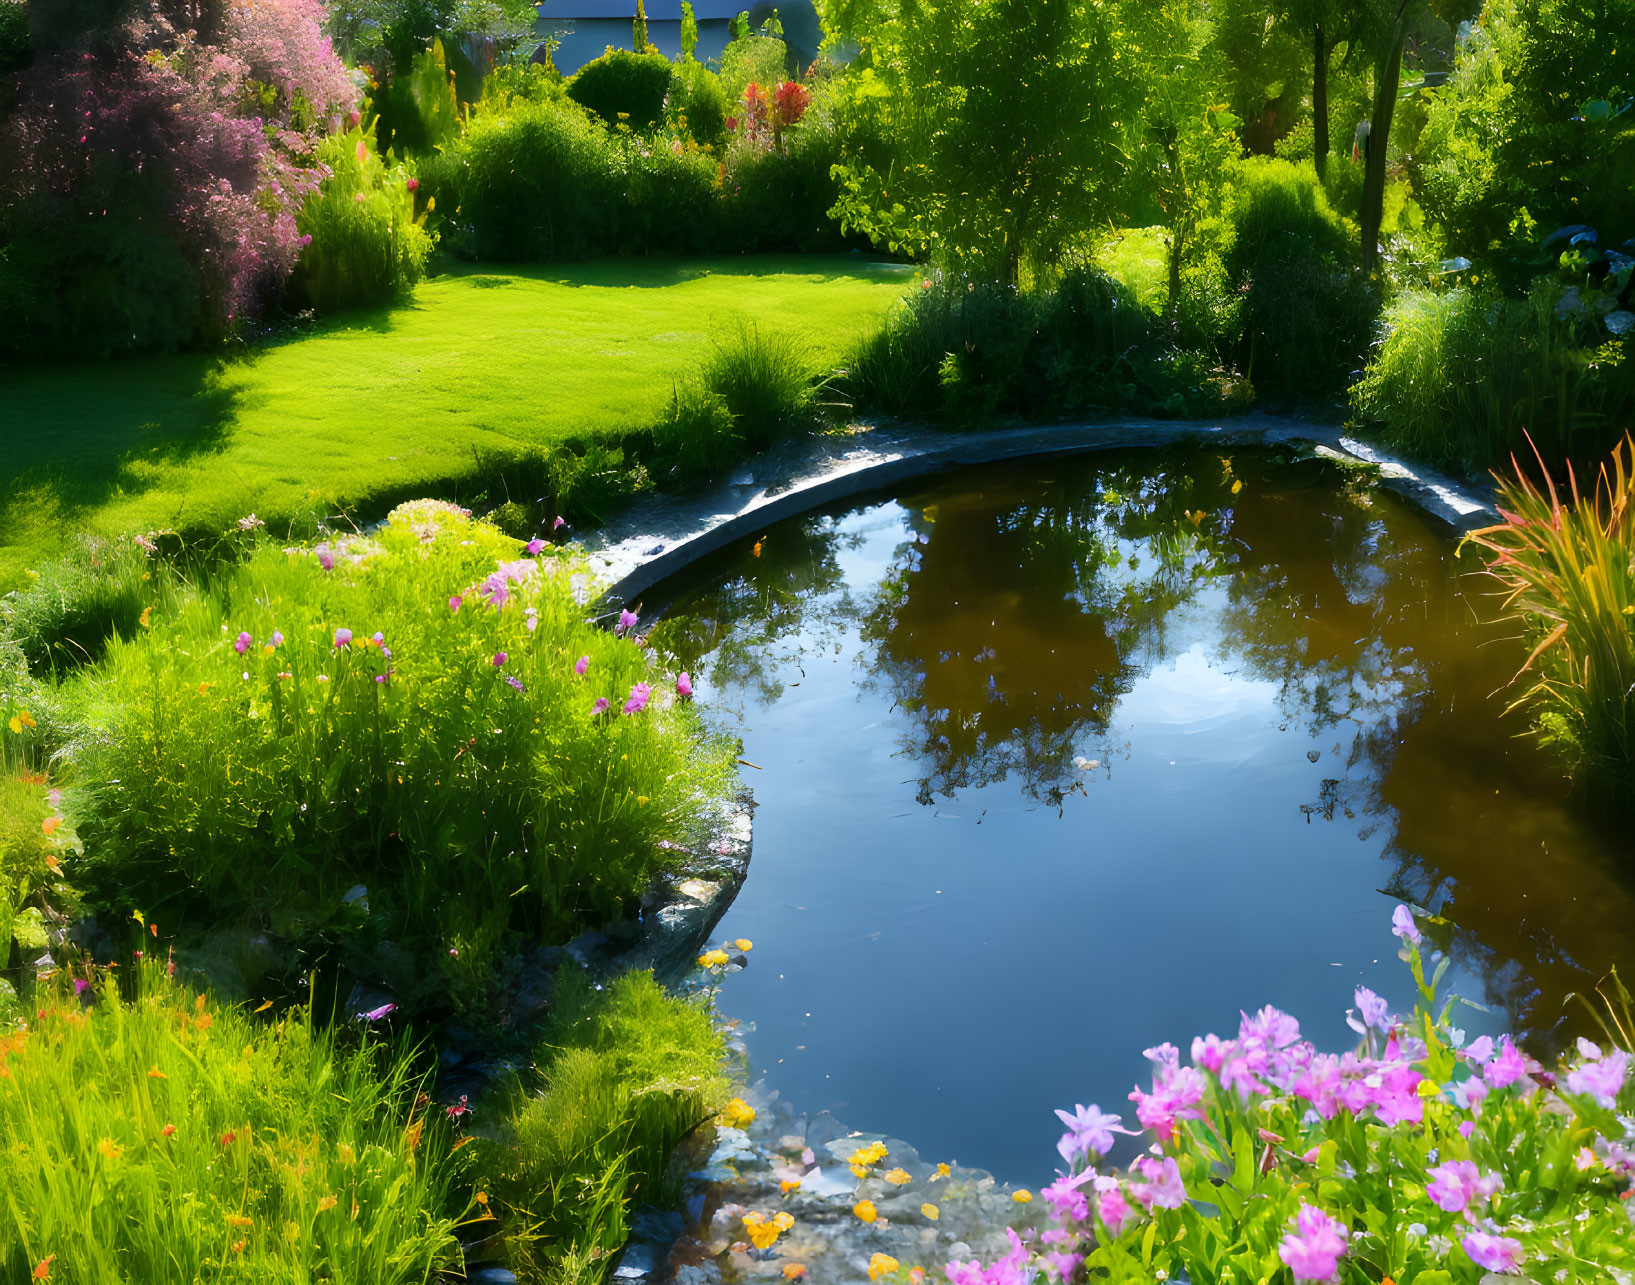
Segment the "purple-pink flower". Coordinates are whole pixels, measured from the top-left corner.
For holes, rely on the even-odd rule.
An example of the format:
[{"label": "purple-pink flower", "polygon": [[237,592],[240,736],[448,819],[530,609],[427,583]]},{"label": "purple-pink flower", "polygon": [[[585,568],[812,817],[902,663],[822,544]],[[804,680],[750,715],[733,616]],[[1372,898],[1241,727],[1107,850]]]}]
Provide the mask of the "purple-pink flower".
[{"label": "purple-pink flower", "polygon": [[1447,1212],[1462,1212],[1475,1203],[1490,1199],[1503,1185],[1503,1179],[1497,1175],[1483,1176],[1476,1165],[1469,1161],[1451,1161],[1437,1166],[1429,1171],[1430,1180],[1426,1185],[1426,1193],[1437,1206]]},{"label": "purple-pink flower", "polygon": [[615,633],[624,633],[634,628],[639,618],[637,614],[626,609],[622,609],[615,629]]},{"label": "purple-pink flower", "polygon": [[397,1007],[395,1003],[387,1003],[373,1009],[361,1012],[356,1016],[367,1022],[373,1022],[381,1020],[394,1011]]},{"label": "purple-pink flower", "polygon": [[1461,1243],[1465,1251],[1477,1265],[1489,1271],[1508,1275],[1519,1267],[1524,1258],[1524,1248],[1520,1240],[1479,1231],[1472,1231],[1464,1236]]},{"label": "purple-pink flower", "polygon": [[1408,944],[1418,945],[1423,938],[1412,913],[1406,905],[1398,904],[1392,914],[1392,932]]},{"label": "purple-pink flower", "polygon": [[497,571],[485,578],[480,585],[480,593],[486,602],[497,610],[503,608],[510,596],[510,587],[508,579]]},{"label": "purple-pink flower", "polygon": [[[1591,1096],[1602,1108],[1613,1109],[1626,1080],[1628,1056],[1623,1050],[1616,1050],[1609,1055],[1584,1062],[1567,1074],[1567,1087],[1571,1092]],[[1598,1056],[1600,1050],[1593,1045],[1589,1045]]]},{"label": "purple-pink flower", "polygon": [[552,527],[553,531],[559,530],[569,525],[564,517],[558,515],[555,519]]},{"label": "purple-pink flower", "polygon": [[353,631],[344,627],[335,629],[333,640],[333,646],[337,649],[349,647],[353,640]]},{"label": "purple-pink flower", "polygon": [[1387,1033],[1394,1023],[1386,1001],[1380,996],[1367,987],[1357,987],[1354,996],[1358,1011],[1364,1025]]},{"label": "purple-pink flower", "polygon": [[275,648],[281,645],[284,640],[284,636],[280,631],[274,630],[269,639],[271,645]]},{"label": "purple-pink flower", "polygon": [[632,688],[631,693],[623,707],[623,713],[629,715],[641,712],[647,705],[652,689],[650,684],[637,682]]},{"label": "purple-pink flower", "polygon": [[525,684],[513,675],[506,675],[503,680],[516,691],[521,692],[525,690]]},{"label": "purple-pink flower", "polygon": [[530,555],[536,555],[544,549],[546,543],[541,539],[536,537],[528,542],[525,548],[526,553]]},{"label": "purple-pink flower", "polygon": [[1135,1211],[1126,1198],[1117,1179],[1110,1176],[1103,1176],[1096,1179],[1095,1184],[1098,1194],[1097,1215],[1115,1238],[1135,1216]]},{"label": "purple-pink flower", "polygon": [[1235,1041],[1221,1041],[1217,1035],[1211,1033],[1205,1037],[1193,1039],[1191,1047],[1192,1060],[1197,1065],[1213,1073],[1219,1073],[1226,1058],[1236,1048]]},{"label": "purple-pink flower", "polygon": [[241,632],[235,640],[233,645],[236,652],[241,655],[245,654],[249,649],[253,641],[252,636],[247,632]]},{"label": "purple-pink flower", "polygon": [[453,595],[448,600],[448,605],[451,613],[457,613],[462,604],[463,600],[460,595]]},{"label": "purple-pink flower", "polygon": [[1183,1119],[1202,1119],[1202,1113],[1196,1109],[1204,1094],[1204,1080],[1196,1069],[1188,1067],[1177,1069],[1167,1075],[1161,1074],[1155,1079],[1153,1092],[1148,1094],[1135,1087],[1128,1098],[1137,1104],[1137,1117],[1143,1127],[1153,1130],[1161,1142],[1168,1143],[1174,1139],[1176,1121]]},{"label": "purple-pink flower", "polygon": [[491,664],[496,668],[504,666],[507,662],[508,658],[507,652],[501,651],[494,654],[491,660]]},{"label": "purple-pink flower", "polygon": [[610,701],[604,697],[598,698],[594,704],[592,712],[594,717],[605,713],[610,707]]},{"label": "purple-pink flower", "polygon": [[1279,1248],[1279,1256],[1297,1281],[1331,1281],[1338,1275],[1338,1261],[1345,1251],[1347,1231],[1341,1224],[1319,1209],[1303,1204],[1296,1217],[1294,1230],[1285,1236]]},{"label": "purple-pink flower", "polygon": [[323,570],[330,571],[334,569],[335,561],[332,551],[326,545],[321,545],[314,551]]},{"label": "purple-pink flower", "polygon": [[1488,1063],[1483,1073],[1488,1086],[1495,1089],[1503,1088],[1524,1077],[1529,1069],[1527,1061],[1507,1034],[1501,1037],[1499,1053]]},{"label": "purple-pink flower", "polygon": [[587,671],[590,664],[591,658],[588,654],[581,656],[574,664],[573,669],[576,675],[583,676]]},{"label": "purple-pink flower", "polygon": [[684,671],[679,674],[676,684],[676,690],[679,696],[684,699],[691,698],[694,694],[693,686],[688,673]]},{"label": "purple-pink flower", "polygon": [[1176,1160],[1167,1156],[1160,1159],[1142,1156],[1133,1163],[1132,1170],[1149,1181],[1142,1183],[1131,1182],[1129,1190],[1132,1196],[1149,1211],[1153,1208],[1177,1209],[1185,1204],[1187,1197]]},{"label": "purple-pink flower", "polygon": [[1102,1112],[1096,1104],[1086,1107],[1078,1103],[1071,1114],[1058,1108],[1055,1112],[1067,1129],[1058,1142],[1058,1149],[1064,1160],[1070,1164],[1077,1158],[1105,1155],[1114,1146],[1114,1133],[1134,1136],[1134,1131],[1123,1127],[1120,1116]]}]

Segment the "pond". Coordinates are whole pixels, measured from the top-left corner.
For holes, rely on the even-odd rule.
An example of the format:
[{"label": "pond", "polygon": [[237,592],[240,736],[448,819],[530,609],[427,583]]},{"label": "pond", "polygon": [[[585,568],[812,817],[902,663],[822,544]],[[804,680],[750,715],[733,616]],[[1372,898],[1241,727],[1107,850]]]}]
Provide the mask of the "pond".
[{"label": "pond", "polygon": [[1629,843],[1588,821],[1501,691],[1526,654],[1452,536],[1403,502],[1330,463],[1273,452],[1184,450],[1059,459],[973,471],[775,526],[668,584],[653,637],[690,665],[710,720],[739,736],[758,805],[751,874],[719,932],[755,941],[748,968],[725,979],[720,1006],[743,1023],[754,1072],[798,1105],[1022,1183],[1049,1179],[1058,1127],[1051,1109],[1090,1101],[1134,1117],[1125,1095],[1148,1075],[1141,1049],[1211,1031],[1234,1034],[1241,1009],[1278,1004],[1322,1047],[1350,1047],[1345,1015],[1359,984],[1409,1008],[1414,992],[1387,925],[1397,899],[1447,916],[1451,988],[1489,1007],[1460,1023],[1473,1034],[1515,1029],[1545,1054],[1583,1021],[1565,998],[1635,956],[1635,894]]}]

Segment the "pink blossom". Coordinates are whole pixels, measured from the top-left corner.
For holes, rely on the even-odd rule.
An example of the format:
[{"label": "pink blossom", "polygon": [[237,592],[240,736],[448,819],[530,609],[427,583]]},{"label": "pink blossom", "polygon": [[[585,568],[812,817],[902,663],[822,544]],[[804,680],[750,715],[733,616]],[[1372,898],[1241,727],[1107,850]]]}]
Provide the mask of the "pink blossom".
[{"label": "pink blossom", "polygon": [[593,717],[598,716],[606,712],[610,707],[610,701],[605,698],[598,698],[593,707]]},{"label": "pink blossom", "polygon": [[1474,1203],[1490,1199],[1503,1185],[1502,1178],[1497,1175],[1483,1176],[1476,1165],[1469,1161],[1451,1161],[1437,1166],[1429,1171],[1430,1180],[1426,1185],[1426,1193],[1437,1206],[1447,1212],[1462,1212]]},{"label": "pink blossom", "polygon": [[1511,1274],[1520,1266],[1524,1256],[1524,1248],[1520,1240],[1479,1231],[1472,1231],[1464,1236],[1460,1244],[1475,1264],[1489,1271],[1504,1274]]},{"label": "pink blossom", "polygon": [[1184,1205],[1187,1199],[1177,1163],[1173,1157],[1157,1158],[1142,1156],[1132,1164],[1133,1171],[1148,1179],[1145,1183],[1130,1183],[1130,1194],[1149,1211],[1153,1208],[1177,1209]]},{"label": "pink blossom", "polygon": [[1143,1127],[1153,1130],[1161,1142],[1167,1143],[1174,1140],[1176,1121],[1183,1119],[1202,1119],[1202,1114],[1195,1106],[1203,1097],[1204,1083],[1200,1074],[1193,1067],[1179,1069],[1165,1081],[1156,1080],[1152,1094],[1143,1093],[1137,1086],[1128,1097],[1137,1104],[1137,1117]]},{"label": "pink blossom", "polygon": [[1501,1037],[1499,1054],[1485,1067],[1483,1074],[1488,1086],[1495,1089],[1503,1088],[1524,1077],[1530,1069],[1527,1061],[1506,1034]]},{"label": "pink blossom", "polygon": [[554,520],[551,530],[556,531],[568,526],[566,519],[559,515]]},{"label": "pink blossom", "polygon": [[274,630],[269,639],[270,644],[275,648],[279,647],[285,639],[283,634],[279,630]]},{"label": "pink blossom", "polygon": [[684,671],[679,674],[676,684],[676,689],[679,696],[684,699],[691,698],[694,693],[693,686],[688,673]]},{"label": "pink blossom", "polygon": [[1040,1193],[1058,1220],[1064,1222],[1085,1220],[1088,1216],[1088,1200],[1081,1188],[1087,1180],[1094,1180],[1094,1170],[1086,1170],[1075,1177],[1063,1175],[1050,1185],[1043,1188]]},{"label": "pink blossom", "polygon": [[1219,1073],[1227,1056],[1236,1048],[1235,1041],[1222,1041],[1212,1033],[1202,1038],[1194,1038],[1191,1048],[1191,1055],[1194,1063],[1212,1073]]},{"label": "pink blossom", "polygon": [[1478,1075],[1472,1075],[1449,1086],[1454,1101],[1462,1109],[1480,1115],[1481,1104],[1489,1092],[1489,1085]]},{"label": "pink blossom", "polygon": [[1296,1019],[1268,1004],[1252,1017],[1241,1013],[1240,1042],[1259,1044],[1272,1049],[1280,1049],[1294,1043],[1300,1037],[1299,1024]]},{"label": "pink blossom", "polygon": [[639,617],[627,609],[622,609],[615,629],[615,633],[624,633],[634,628],[638,621]]},{"label": "pink blossom", "polygon": [[501,651],[494,654],[491,660],[491,664],[496,668],[504,666],[507,662],[508,657],[506,652]]},{"label": "pink blossom", "polygon": [[536,555],[544,549],[545,545],[545,540],[536,537],[528,542],[525,548],[526,553],[530,555]]},{"label": "pink blossom", "polygon": [[448,600],[449,610],[453,613],[457,613],[462,604],[463,600],[460,595],[453,595]]},{"label": "pink blossom", "polygon": [[1357,987],[1354,997],[1363,1025],[1385,1032],[1390,1030],[1394,1021],[1385,1000],[1367,987]]},{"label": "pink blossom", "polygon": [[323,570],[328,571],[334,570],[335,562],[333,554],[327,545],[321,545],[314,551]]},{"label": "pink blossom", "polygon": [[1628,1055],[1621,1049],[1605,1057],[1585,1062],[1568,1073],[1566,1083],[1570,1092],[1588,1095],[1604,1108],[1614,1109],[1626,1079]]},{"label": "pink blossom", "polygon": [[587,654],[581,656],[574,664],[573,669],[576,675],[584,676],[588,669],[592,658]]},{"label": "pink blossom", "polygon": [[1055,1113],[1067,1129],[1058,1144],[1058,1151],[1070,1165],[1076,1158],[1087,1158],[1092,1155],[1105,1155],[1113,1146],[1115,1132],[1133,1136],[1133,1131],[1123,1127],[1120,1116],[1103,1113],[1097,1105],[1076,1105],[1072,1114],[1058,1108]]},{"label": "pink blossom", "polygon": [[372,1023],[383,1019],[396,1009],[395,1003],[387,1003],[373,1009],[361,1012],[357,1015],[361,1020]]},{"label": "pink blossom", "polygon": [[1097,1178],[1098,1204],[1097,1215],[1115,1238],[1136,1215],[1134,1210],[1127,1200],[1117,1180],[1110,1178]]},{"label": "pink blossom", "polygon": [[247,632],[241,632],[235,640],[233,645],[236,652],[241,655],[245,654],[249,649],[252,644],[253,640],[252,636]]},{"label": "pink blossom", "polygon": [[1422,934],[1412,913],[1406,905],[1400,904],[1393,910],[1392,921],[1392,932],[1407,944],[1418,945],[1422,939]]},{"label": "pink blossom", "polygon": [[353,631],[345,627],[334,630],[333,645],[336,649],[346,648],[350,646],[353,640]]},{"label": "pink blossom", "polygon": [[1345,1251],[1347,1231],[1340,1223],[1315,1207],[1303,1204],[1296,1217],[1294,1230],[1284,1237],[1279,1248],[1279,1256],[1297,1281],[1331,1281],[1338,1275],[1338,1261]]},{"label": "pink blossom", "polygon": [[623,708],[623,713],[629,715],[641,712],[647,705],[652,689],[651,685],[639,682],[633,685],[630,695]]},{"label": "pink blossom", "polygon": [[488,604],[497,610],[502,609],[509,599],[511,593],[508,579],[496,571],[483,580],[480,586],[480,594]]},{"label": "pink blossom", "polygon": [[418,179],[414,177],[409,177],[405,184],[406,190],[412,193],[418,190],[419,184]]}]

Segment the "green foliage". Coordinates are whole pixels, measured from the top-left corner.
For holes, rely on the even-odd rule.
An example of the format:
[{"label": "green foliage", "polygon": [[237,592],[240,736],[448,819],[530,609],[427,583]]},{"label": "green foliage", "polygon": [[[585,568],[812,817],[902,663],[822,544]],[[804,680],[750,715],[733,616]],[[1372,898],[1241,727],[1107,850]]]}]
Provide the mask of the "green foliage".
[{"label": "green foliage", "polygon": [[688,137],[703,147],[722,148],[727,138],[725,122],[729,114],[729,100],[718,76],[696,60],[688,59],[675,68],[667,105],[667,121],[678,136]]},{"label": "green foliage", "polygon": [[832,171],[843,160],[839,138],[826,117],[827,100],[821,96],[799,125],[782,132],[779,146],[769,148],[746,138],[736,138],[728,148],[724,160],[723,198],[717,215],[720,244],[746,250],[785,248],[804,253],[821,253],[840,249],[860,238],[846,238],[830,212],[841,192]]},{"label": "green foliage", "polygon": [[1386,439],[1431,462],[1468,470],[1497,467],[1513,452],[1528,454],[1524,433],[1553,467],[1566,458],[1582,465],[1599,457],[1613,444],[1635,410],[1635,343],[1609,335],[1599,314],[1557,315],[1561,287],[1544,280],[1526,298],[1512,299],[1480,286],[1407,291],[1384,311],[1384,333],[1351,397],[1358,418],[1378,425]]},{"label": "green foliage", "polygon": [[836,211],[845,224],[906,255],[946,262],[951,268],[1018,284],[1023,261],[1048,266],[1077,234],[1114,218],[1145,91],[1145,58],[1162,59],[1169,22],[1161,7],[1134,3],[1089,5],[1006,0],[973,6],[963,0],[826,0],[821,15],[830,39],[856,42],[859,52],[838,99],[843,137],[884,140],[884,156],[851,147],[838,175],[844,192]]},{"label": "green foliage", "polygon": [[568,82],[568,96],[610,125],[626,124],[634,131],[650,130],[664,119],[665,100],[670,88],[672,69],[668,60],[656,52],[638,53],[609,48],[604,54],[588,63]]},{"label": "green foliage", "polygon": [[325,139],[318,154],[330,172],[319,191],[307,199],[297,217],[298,229],[312,240],[303,249],[289,283],[293,296],[302,303],[327,311],[380,302],[402,294],[423,278],[434,243],[424,212],[416,216],[414,190],[419,184],[402,165],[388,165],[368,144],[363,127]]},{"label": "green foliage", "polygon": [[694,55],[698,40],[698,29],[694,9],[689,0],[681,0],[680,48],[683,62],[695,61]]},{"label": "green foliage", "polygon": [[664,1186],[665,1170],[675,1146],[723,1104],[728,1086],[720,1068],[725,1051],[705,1006],[669,997],[648,973],[628,973],[598,992],[584,978],[559,974],[552,1021],[536,1057],[542,1090],[521,1098],[509,1116],[505,1147],[493,1150],[490,1189],[506,1221],[513,1262],[531,1278],[569,1285],[594,1285],[605,1277],[607,1258],[622,1248],[628,1236],[627,1210],[634,1201],[675,1198]]},{"label": "green foliage", "polygon": [[654,426],[649,468],[654,477],[662,484],[682,491],[711,480],[741,460],[745,453],[744,440],[723,397],[694,378],[676,383],[668,411]]},{"label": "green foliage", "polygon": [[1230,243],[1222,258],[1229,288],[1241,294],[1241,309],[1234,315],[1235,330],[1222,336],[1224,351],[1257,387],[1289,396],[1337,391],[1363,363],[1378,308],[1375,288],[1351,266],[1355,230],[1333,210],[1311,166],[1256,158],[1237,167],[1229,212]]},{"label": "green foliage", "polygon": [[1565,224],[1589,224],[1617,238],[1635,232],[1635,201],[1629,177],[1635,170],[1635,112],[1629,105],[1635,86],[1630,52],[1635,49],[1635,7],[1626,0],[1585,5],[1567,0],[1493,0],[1483,8],[1478,26],[1462,44],[1448,85],[1433,97],[1418,162],[1419,198],[1445,238],[1448,251],[1501,267],[1508,261],[1521,261],[1506,272],[1511,280],[1535,263],[1534,240]]},{"label": "green foliage", "polygon": [[163,563],[154,563],[133,541],[84,537],[69,543],[67,554],[42,566],[26,589],[0,603],[0,623],[35,674],[66,670],[99,657],[111,638],[136,634],[144,609],[159,604],[171,580]]},{"label": "green foliage", "polygon": [[1054,286],[1024,293],[986,283],[940,276],[926,281],[851,358],[841,383],[858,410],[868,413],[945,418],[957,423],[986,423],[997,417],[1040,419],[1116,411],[1167,416],[1205,413],[1219,406],[1219,397],[1197,360],[1176,349],[1125,286],[1096,269],[1073,269]]},{"label": "green foliage", "polygon": [[748,84],[755,83],[770,93],[772,88],[788,78],[788,49],[783,40],[766,36],[753,35],[731,41],[723,51],[720,61],[720,78],[727,96],[737,112]]},{"label": "green foliage", "polygon": [[792,335],[751,324],[741,326],[731,337],[717,343],[702,368],[703,387],[720,397],[732,416],[737,432],[751,451],[761,451],[811,428],[818,417],[815,361],[807,345]]},{"label": "green foliage", "polygon": [[637,0],[636,9],[632,25],[632,49],[638,55],[655,52],[649,42],[644,0]]},{"label": "green foliage", "polygon": [[[517,543],[441,504],[402,505],[376,537],[287,553],[270,543],[179,600],[136,639],[116,643],[86,680],[85,724],[98,730],[72,751],[86,893],[117,909],[135,904],[180,926],[266,924],[290,940],[321,938],[402,961],[394,989],[407,1000],[453,991],[457,1002],[474,997],[510,930],[553,941],[620,914],[666,858],[659,839],[685,840],[724,785],[731,759],[719,745],[702,743],[690,708],[668,700],[665,680],[640,647],[584,623],[566,560],[525,558]],[[651,708],[626,716],[618,712],[637,683],[656,683]],[[591,656],[588,675],[573,671],[578,656]],[[598,696],[613,702],[606,716],[592,709]]]},{"label": "green foliage", "polygon": [[1520,691],[1512,707],[1527,710],[1537,737],[1560,754],[1574,775],[1602,799],[1627,810],[1635,796],[1635,634],[1629,627],[1635,604],[1635,441],[1626,438],[1602,467],[1593,494],[1581,495],[1573,475],[1563,495],[1542,467],[1542,484],[1520,469],[1499,479],[1499,504],[1505,522],[1473,533],[1468,539],[1490,553],[1489,570],[1534,649],[1514,684]]},{"label": "green foliage", "polygon": [[0,1035],[0,1182],[8,1196],[0,1217],[0,1273],[9,1281],[31,1280],[43,1261],[52,1279],[97,1282],[213,1279],[225,1272],[249,1282],[344,1280],[417,1285],[460,1265],[450,1191],[456,1174],[439,1121],[415,1115],[416,1082],[403,1052],[345,1047],[297,1011],[265,1025],[167,982],[158,963],[138,965],[132,1002],[121,1003],[112,974],[90,978],[99,1002],[86,1009],[67,986],[23,1032]]}]

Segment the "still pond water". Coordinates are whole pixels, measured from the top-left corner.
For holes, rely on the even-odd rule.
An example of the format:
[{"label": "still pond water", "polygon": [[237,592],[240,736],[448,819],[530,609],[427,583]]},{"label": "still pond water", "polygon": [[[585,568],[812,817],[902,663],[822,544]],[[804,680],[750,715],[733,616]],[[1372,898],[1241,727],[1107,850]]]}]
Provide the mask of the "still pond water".
[{"label": "still pond water", "polygon": [[1359,984],[1410,1007],[1413,987],[1387,923],[1398,898],[1439,911],[1453,921],[1451,986],[1493,1010],[1467,1013],[1468,1031],[1519,1030],[1544,1054],[1578,1023],[1563,1002],[1613,964],[1635,962],[1635,872],[1630,843],[1590,825],[1498,693],[1526,654],[1495,614],[1488,584],[1454,559],[1454,540],[1395,497],[1348,482],[1332,465],[1263,453],[1184,450],[1039,462],[954,475],[898,495],[776,525],[671,585],[655,638],[689,663],[710,719],[741,737],[758,806],[752,872],[719,932],[755,941],[748,969],[725,980],[720,1006],[744,1022],[753,1069],[800,1108],[912,1141],[928,1159],[954,1158],[1023,1183],[1049,1179],[1059,1129],[1051,1108],[1087,1101],[1125,1112],[1148,1045],[1235,1030],[1239,1011],[1271,1002],[1295,1014],[1321,1047],[1349,1047],[1345,1013]]}]

